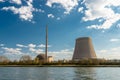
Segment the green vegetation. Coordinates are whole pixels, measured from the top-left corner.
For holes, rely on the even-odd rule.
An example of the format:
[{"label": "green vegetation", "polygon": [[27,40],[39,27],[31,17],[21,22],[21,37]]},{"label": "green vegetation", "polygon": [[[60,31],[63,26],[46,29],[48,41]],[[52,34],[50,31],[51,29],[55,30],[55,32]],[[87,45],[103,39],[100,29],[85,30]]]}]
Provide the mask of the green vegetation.
[{"label": "green vegetation", "polygon": [[8,59],[8,58],[4,56],[0,56],[0,65],[24,65],[22,66],[31,65],[62,65],[60,66],[64,65],[62,66],[67,65],[77,65],[75,66],[82,65],[87,65],[85,66],[94,65],[120,65],[120,60],[113,60],[99,59],[82,59],[78,61],[74,61],[70,60],[69,61],[65,60],[60,60],[47,63],[49,62],[40,61],[38,58],[35,58],[33,61],[29,55],[25,55],[21,57],[20,60],[17,61],[17,60],[12,61]]}]

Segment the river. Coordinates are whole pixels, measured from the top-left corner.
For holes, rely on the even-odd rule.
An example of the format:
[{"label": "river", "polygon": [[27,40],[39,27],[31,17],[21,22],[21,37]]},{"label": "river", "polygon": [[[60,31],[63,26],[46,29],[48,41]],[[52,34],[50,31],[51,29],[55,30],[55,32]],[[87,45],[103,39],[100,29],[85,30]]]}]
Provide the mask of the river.
[{"label": "river", "polygon": [[120,68],[118,67],[0,67],[0,80],[120,80]]}]

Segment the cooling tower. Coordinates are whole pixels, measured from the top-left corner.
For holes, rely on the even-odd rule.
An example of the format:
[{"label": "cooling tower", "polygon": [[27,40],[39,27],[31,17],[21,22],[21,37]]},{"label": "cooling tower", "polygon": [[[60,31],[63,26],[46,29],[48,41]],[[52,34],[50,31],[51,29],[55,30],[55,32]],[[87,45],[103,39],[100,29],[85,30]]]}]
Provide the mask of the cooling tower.
[{"label": "cooling tower", "polygon": [[84,37],[76,39],[76,42],[74,51],[73,58],[71,58],[75,61],[77,61],[81,59],[88,58],[96,58],[96,54],[94,50],[94,49],[91,38],[87,37]]}]

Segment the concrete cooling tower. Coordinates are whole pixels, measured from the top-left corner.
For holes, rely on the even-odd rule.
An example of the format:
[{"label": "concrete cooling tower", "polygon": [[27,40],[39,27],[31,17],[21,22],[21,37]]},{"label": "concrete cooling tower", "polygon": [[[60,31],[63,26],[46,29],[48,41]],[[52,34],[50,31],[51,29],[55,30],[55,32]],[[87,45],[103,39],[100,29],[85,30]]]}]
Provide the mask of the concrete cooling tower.
[{"label": "concrete cooling tower", "polygon": [[91,38],[87,37],[84,37],[76,39],[76,42],[73,56],[72,60],[77,61],[81,60],[79,59],[90,58],[97,58],[96,55],[95,51],[94,50],[94,49]]}]

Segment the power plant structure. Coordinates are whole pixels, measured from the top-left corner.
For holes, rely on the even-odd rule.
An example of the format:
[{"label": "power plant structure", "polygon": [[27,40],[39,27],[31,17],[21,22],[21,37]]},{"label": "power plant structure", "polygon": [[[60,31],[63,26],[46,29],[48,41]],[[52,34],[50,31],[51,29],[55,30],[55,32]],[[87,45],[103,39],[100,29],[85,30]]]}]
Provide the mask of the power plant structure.
[{"label": "power plant structure", "polygon": [[[36,56],[36,60],[37,59],[42,62],[46,62],[46,54],[40,54]],[[53,63],[53,56],[47,56],[47,62],[51,63],[52,61]]]},{"label": "power plant structure", "polygon": [[40,54],[35,57],[40,61],[44,62],[45,60],[45,54]]},{"label": "power plant structure", "polygon": [[45,62],[47,62],[47,58],[48,48],[48,26],[46,26],[46,40],[45,53]]},{"label": "power plant structure", "polygon": [[45,54],[40,54],[36,56],[36,58],[43,62],[52,62],[53,60],[53,56],[48,56],[48,26],[46,26],[46,31],[45,44]]},{"label": "power plant structure", "polygon": [[92,43],[92,39],[89,37],[80,37],[82,38],[77,38],[76,41],[74,52],[72,60],[75,61],[79,61],[79,60],[87,58],[87,59],[92,58],[97,58],[94,48]]}]

